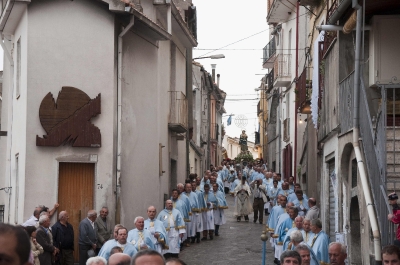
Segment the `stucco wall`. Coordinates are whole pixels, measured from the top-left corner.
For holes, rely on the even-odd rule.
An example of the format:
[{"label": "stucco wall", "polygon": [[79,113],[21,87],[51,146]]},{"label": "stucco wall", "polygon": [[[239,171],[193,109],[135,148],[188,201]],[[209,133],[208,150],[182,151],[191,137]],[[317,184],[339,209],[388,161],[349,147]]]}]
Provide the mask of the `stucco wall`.
[{"label": "stucco wall", "polygon": [[[33,1],[28,7],[28,13],[26,17],[30,27],[24,26],[27,33],[22,35],[22,77],[26,76],[26,83],[22,83],[20,102],[26,103],[14,106],[14,115],[18,115],[18,123],[26,127],[15,131],[12,146],[12,154],[20,152],[20,194],[26,194],[24,200],[19,209],[19,223],[28,218],[32,213],[33,208],[39,204],[51,205],[58,200],[58,163],[57,158],[70,157],[65,161],[73,161],[90,154],[98,154],[96,169],[95,184],[103,184],[103,189],[96,189],[94,204],[95,208],[107,205],[113,208],[114,203],[113,196],[113,132],[115,100],[114,67],[114,16],[108,10],[107,6],[97,2],[87,1],[45,1]],[[91,121],[100,129],[102,136],[102,148],[73,148],[68,146],[54,147],[36,147],[36,135],[41,136],[45,133],[39,121],[38,112],[41,101],[48,92],[52,93],[55,100],[62,86],[71,86],[79,88],[93,98],[100,92],[102,96],[102,113]],[[21,146],[26,144],[26,152]],[[15,119],[13,126],[18,126]]]}]

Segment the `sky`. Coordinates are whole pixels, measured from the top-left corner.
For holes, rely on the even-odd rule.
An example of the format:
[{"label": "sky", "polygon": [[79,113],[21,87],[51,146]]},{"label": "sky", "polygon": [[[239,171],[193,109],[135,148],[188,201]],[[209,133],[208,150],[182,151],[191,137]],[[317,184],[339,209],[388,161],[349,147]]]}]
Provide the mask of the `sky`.
[{"label": "sky", "polygon": [[[259,98],[258,93],[254,89],[260,86],[262,77],[268,72],[262,68],[263,47],[269,42],[268,25],[266,21],[267,11],[267,0],[251,0],[243,1],[233,0],[229,1],[217,0],[192,0],[197,9],[197,35],[198,45],[193,51],[193,58],[215,54],[225,54],[225,59],[201,59],[195,60],[202,64],[207,71],[211,73],[211,64],[216,64],[216,74],[220,74],[220,88],[227,93],[225,104],[226,113],[223,117],[227,135],[233,137],[239,137],[241,129],[235,125],[235,118],[239,115],[246,115],[248,123],[245,128],[249,141],[254,141],[254,132],[258,130],[257,109],[258,100],[245,100]],[[231,125],[226,127],[228,114],[234,114]],[[219,50],[212,50],[227,46]]]}]

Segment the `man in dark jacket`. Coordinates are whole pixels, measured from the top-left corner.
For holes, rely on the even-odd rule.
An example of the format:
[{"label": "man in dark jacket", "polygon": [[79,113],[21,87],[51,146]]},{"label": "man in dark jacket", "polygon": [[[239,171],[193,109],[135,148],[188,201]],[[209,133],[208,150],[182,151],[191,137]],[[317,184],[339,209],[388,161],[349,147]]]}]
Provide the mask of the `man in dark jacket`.
[{"label": "man in dark jacket", "polygon": [[97,239],[97,225],[95,221],[97,217],[97,214],[95,210],[89,210],[87,214],[87,218],[83,219],[80,223],[79,228],[79,265],[86,265],[86,261],[88,260],[89,256],[88,252],[95,256],[96,247]]},{"label": "man in dark jacket", "polygon": [[50,224],[50,220],[48,216],[49,215],[42,215],[39,219],[39,228],[37,229],[36,238],[37,242],[43,247],[44,252],[40,255],[39,256],[39,260],[41,265],[52,265],[54,260],[53,257],[57,254],[59,253],[59,249],[53,246],[53,242],[52,233],[49,228]]},{"label": "man in dark jacket", "polygon": [[59,221],[55,223],[52,227],[53,245],[60,250],[57,260],[60,265],[74,265],[74,259],[73,255],[74,249],[74,231],[72,225],[68,223],[69,217],[67,211],[61,211],[59,215]]}]

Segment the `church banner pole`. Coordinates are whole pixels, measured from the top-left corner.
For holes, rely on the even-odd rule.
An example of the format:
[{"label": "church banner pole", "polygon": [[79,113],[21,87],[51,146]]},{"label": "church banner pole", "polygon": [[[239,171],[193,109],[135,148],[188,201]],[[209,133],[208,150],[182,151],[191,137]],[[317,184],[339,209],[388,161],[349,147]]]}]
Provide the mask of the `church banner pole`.
[{"label": "church banner pole", "polygon": [[264,230],[261,235],[261,240],[263,241],[262,250],[262,263],[260,264],[265,265],[266,263],[266,242],[268,239],[268,235],[266,230]]}]

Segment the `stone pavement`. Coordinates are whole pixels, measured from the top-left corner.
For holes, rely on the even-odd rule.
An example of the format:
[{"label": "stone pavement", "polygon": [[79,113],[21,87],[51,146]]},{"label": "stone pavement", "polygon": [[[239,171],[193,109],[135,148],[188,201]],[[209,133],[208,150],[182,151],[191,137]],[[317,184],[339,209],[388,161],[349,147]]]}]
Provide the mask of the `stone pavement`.
[{"label": "stone pavement", "polygon": [[[226,264],[233,265],[252,265],[261,264],[262,256],[262,242],[260,238],[264,226],[258,223],[253,223],[253,213],[249,217],[250,221],[248,222],[240,221],[242,222],[237,222],[233,214],[234,198],[231,196],[227,195],[227,200],[229,208],[224,211],[226,217],[227,223],[220,227],[219,237],[214,236],[214,240],[203,241],[198,244],[194,243],[184,249],[179,256],[181,259],[189,265],[205,265],[218,264],[222,265]],[[273,251],[269,242],[267,241],[266,265],[274,265],[273,260]],[[264,224],[266,221],[267,216],[264,216]]]}]

